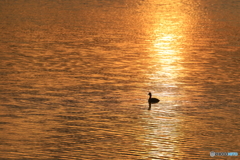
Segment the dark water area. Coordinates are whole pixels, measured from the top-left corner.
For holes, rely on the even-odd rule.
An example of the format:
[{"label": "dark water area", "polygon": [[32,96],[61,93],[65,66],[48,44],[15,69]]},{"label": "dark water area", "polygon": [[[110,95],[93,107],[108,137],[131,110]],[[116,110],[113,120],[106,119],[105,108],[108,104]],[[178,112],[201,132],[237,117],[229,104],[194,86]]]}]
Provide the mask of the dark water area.
[{"label": "dark water area", "polygon": [[[75,159],[239,159],[239,156],[210,156],[210,151],[221,152],[240,152],[240,57],[240,2],[235,0],[201,0],[189,1],[183,0],[143,1],[137,0],[129,1],[119,0],[115,1],[101,0],[79,1],[75,0],[39,1],[10,0],[0,2],[0,134],[0,159],[60,159],[64,160]],[[160,103],[152,104],[151,110],[148,110],[148,95],[150,91],[155,98],[160,99]]]}]

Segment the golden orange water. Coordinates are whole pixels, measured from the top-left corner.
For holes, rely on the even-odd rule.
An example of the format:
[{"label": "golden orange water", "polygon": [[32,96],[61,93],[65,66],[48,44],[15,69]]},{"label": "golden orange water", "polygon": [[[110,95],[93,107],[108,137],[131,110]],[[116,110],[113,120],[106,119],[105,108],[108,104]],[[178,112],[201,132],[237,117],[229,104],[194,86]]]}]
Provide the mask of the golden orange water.
[{"label": "golden orange water", "polygon": [[[240,13],[239,3],[233,0],[225,1],[189,1],[183,0],[163,1],[75,1],[53,1],[44,0],[27,2],[1,1],[0,28],[0,72],[1,76],[0,83],[1,102],[0,107],[0,133],[1,137],[0,158],[27,159],[158,159],[210,159],[210,152],[233,152],[239,149],[239,95],[239,63],[240,59],[239,54]],[[151,90],[153,97],[161,99],[160,103],[154,104],[149,112],[148,107],[148,94]],[[214,157],[220,159],[225,157]]]}]

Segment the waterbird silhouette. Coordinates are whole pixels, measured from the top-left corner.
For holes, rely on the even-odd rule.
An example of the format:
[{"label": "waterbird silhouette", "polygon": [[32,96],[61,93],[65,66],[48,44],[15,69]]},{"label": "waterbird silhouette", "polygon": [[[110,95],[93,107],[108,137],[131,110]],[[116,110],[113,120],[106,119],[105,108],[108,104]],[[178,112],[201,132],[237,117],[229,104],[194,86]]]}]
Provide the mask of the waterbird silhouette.
[{"label": "waterbird silhouette", "polygon": [[148,96],[149,94],[149,99],[148,100],[149,106],[148,110],[152,109],[151,108],[151,104],[158,103],[160,100],[156,98],[152,98],[152,95],[150,91],[149,93]]}]

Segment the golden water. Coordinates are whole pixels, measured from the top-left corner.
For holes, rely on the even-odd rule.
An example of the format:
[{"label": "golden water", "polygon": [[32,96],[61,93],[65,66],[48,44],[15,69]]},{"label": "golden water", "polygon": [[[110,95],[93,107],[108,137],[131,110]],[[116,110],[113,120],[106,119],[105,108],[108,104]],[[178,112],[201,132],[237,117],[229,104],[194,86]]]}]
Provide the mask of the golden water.
[{"label": "golden water", "polygon": [[[194,0],[130,1],[79,1],[75,0],[67,1],[15,1],[0,1],[0,72],[1,76],[0,81],[0,158],[27,159],[165,159],[213,159],[209,156],[210,151],[221,152],[240,152],[240,115],[240,73],[239,69],[240,59],[240,2],[233,0],[220,1]],[[161,100],[159,104],[154,104],[149,112],[147,103],[149,90],[157,98]],[[216,157],[219,159],[227,157]]]}]

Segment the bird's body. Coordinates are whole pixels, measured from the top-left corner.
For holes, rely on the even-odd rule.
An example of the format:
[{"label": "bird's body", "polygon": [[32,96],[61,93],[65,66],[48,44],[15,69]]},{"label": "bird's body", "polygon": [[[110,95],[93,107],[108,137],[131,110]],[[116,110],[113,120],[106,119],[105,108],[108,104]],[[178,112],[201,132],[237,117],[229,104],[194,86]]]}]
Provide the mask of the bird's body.
[{"label": "bird's body", "polygon": [[148,110],[152,109],[151,108],[151,104],[158,103],[160,100],[156,98],[152,98],[152,95],[150,91],[149,93],[148,96],[149,94],[149,99],[148,100],[149,106]]}]

